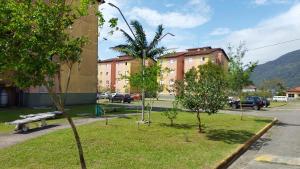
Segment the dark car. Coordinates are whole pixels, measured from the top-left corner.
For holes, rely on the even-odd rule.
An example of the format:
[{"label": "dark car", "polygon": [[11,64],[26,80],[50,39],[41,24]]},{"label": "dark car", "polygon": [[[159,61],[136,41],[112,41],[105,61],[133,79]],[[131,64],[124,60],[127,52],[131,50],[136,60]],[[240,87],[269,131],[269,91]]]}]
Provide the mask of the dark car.
[{"label": "dark car", "polygon": [[267,99],[263,97],[260,97],[260,98],[262,101],[264,107],[266,107],[270,106],[270,101]]},{"label": "dark car", "polygon": [[109,101],[113,103],[113,102],[117,102],[115,101],[126,103],[124,102],[131,103],[132,99],[130,95],[128,94],[118,94],[118,93],[114,95],[110,95],[109,97]]},{"label": "dark car", "polygon": [[254,109],[255,110],[259,110],[264,106],[262,100],[261,101],[260,97],[256,96],[247,96],[245,100],[239,101],[235,101],[230,103],[230,106],[235,109],[238,108],[240,108],[240,101],[242,106],[243,107],[250,107]]}]

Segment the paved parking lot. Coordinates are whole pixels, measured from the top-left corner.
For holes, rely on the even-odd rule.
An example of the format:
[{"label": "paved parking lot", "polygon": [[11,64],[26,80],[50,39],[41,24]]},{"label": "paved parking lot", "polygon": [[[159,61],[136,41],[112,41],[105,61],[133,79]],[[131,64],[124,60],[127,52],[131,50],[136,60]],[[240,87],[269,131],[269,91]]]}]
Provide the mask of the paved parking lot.
[{"label": "paved parking lot", "polygon": [[[231,169],[300,169],[300,102],[293,102],[285,106],[276,108],[268,109],[268,111],[246,111],[245,114],[252,115],[260,116],[277,117],[279,121],[276,125],[271,128],[264,136],[251,146],[251,148],[247,151],[237,160],[228,168]],[[236,112],[227,112],[230,113],[238,113]]]}]

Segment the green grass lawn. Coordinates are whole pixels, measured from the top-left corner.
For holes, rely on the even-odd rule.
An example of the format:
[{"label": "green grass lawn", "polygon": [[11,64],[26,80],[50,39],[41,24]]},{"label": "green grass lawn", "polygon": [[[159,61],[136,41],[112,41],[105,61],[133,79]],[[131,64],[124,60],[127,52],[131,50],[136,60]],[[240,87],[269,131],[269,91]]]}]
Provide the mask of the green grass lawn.
[{"label": "green grass lawn", "polygon": [[279,107],[287,105],[287,102],[276,102],[272,101],[271,103],[270,101],[270,107],[269,105],[270,108]]},{"label": "green grass lawn", "polygon": [[[14,130],[14,126],[5,124],[5,122],[9,122],[18,119],[20,119],[19,115],[42,113],[56,110],[53,108],[36,108],[38,109],[30,108],[26,108],[12,107],[10,108],[0,108],[0,134],[2,133],[6,133],[11,132]],[[91,105],[84,105],[66,106],[66,111],[70,113],[70,114],[74,119],[79,118],[90,117],[94,117],[95,115],[95,105],[89,104]],[[116,105],[105,104],[101,104],[104,108],[105,110],[107,115],[119,114],[124,113],[136,113],[137,111],[138,110],[127,109],[124,107]],[[63,123],[67,121],[61,117],[60,119],[48,120],[47,123],[50,124],[59,123]],[[33,127],[37,124],[33,123],[32,125]]]},{"label": "green grass lawn", "polygon": [[[200,135],[197,131],[195,114],[189,113],[180,113],[173,127],[169,126],[169,121],[159,113],[152,113],[152,119],[153,123],[149,126],[141,125],[139,128],[136,122],[139,116],[131,116],[127,118],[114,119],[109,121],[109,125],[106,126],[104,121],[99,121],[91,124],[78,127],[82,141],[88,168],[93,169],[105,168],[110,169],[151,169],[160,168],[164,169],[207,168],[211,168],[236,149],[239,145],[243,143],[264,126],[272,120],[269,119],[245,116],[243,121],[240,120],[240,116],[235,115],[219,114],[209,116],[205,114],[202,115],[206,133]],[[69,169],[80,168],[75,143],[70,129],[63,129],[25,142],[11,147],[0,150],[0,168],[10,168],[19,169],[40,168],[47,169],[60,168]]]}]

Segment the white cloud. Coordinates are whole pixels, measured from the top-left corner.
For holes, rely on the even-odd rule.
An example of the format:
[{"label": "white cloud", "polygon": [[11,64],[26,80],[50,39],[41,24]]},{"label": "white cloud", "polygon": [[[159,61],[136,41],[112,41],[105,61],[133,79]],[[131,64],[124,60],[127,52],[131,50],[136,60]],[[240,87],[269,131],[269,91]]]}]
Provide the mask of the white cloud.
[{"label": "white cloud", "polygon": [[272,4],[281,4],[290,2],[292,0],[254,0],[253,3],[257,5],[261,5]]},{"label": "white cloud", "polygon": [[214,36],[225,35],[230,33],[230,29],[228,28],[217,28],[211,32],[210,35]]},{"label": "white cloud", "polygon": [[160,24],[164,24],[165,27],[174,28],[193,28],[201,25],[209,21],[211,12],[210,8],[206,3],[204,0],[191,0],[185,5],[186,6],[179,8],[183,10],[181,11],[175,10],[177,11],[161,12],[145,7],[134,7],[131,12],[131,16],[135,19],[142,19],[148,24],[152,26],[156,26]]},{"label": "white cloud", "polygon": [[300,38],[300,2],[291,8],[286,12],[267,20],[263,21],[254,27],[244,29],[230,33],[225,39],[221,40],[218,44],[224,47],[229,43],[236,45],[241,41],[245,41],[249,50],[248,54],[245,58],[245,61],[254,61],[259,60],[260,63],[263,63],[267,61],[273,60],[284,54],[289,52],[295,50],[299,49],[300,41],[296,41],[275,46],[263,48],[258,50],[250,50],[259,47],[291,40],[296,38]]},{"label": "white cloud", "polygon": [[165,7],[169,8],[175,6],[175,4],[171,3],[167,3],[169,4],[165,4]]}]

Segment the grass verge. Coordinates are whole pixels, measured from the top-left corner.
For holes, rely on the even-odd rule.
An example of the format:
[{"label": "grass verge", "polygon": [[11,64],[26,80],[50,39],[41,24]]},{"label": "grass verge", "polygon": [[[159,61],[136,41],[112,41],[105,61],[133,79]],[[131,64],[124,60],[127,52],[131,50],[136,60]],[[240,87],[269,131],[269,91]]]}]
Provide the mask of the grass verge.
[{"label": "grass verge", "polygon": [[[205,114],[201,115],[205,128],[206,133],[200,135],[197,131],[195,114],[189,113],[181,113],[179,114],[174,126],[169,126],[169,121],[163,117],[160,113],[153,113],[151,126],[137,125],[138,116],[132,116],[124,118],[110,120],[107,126],[104,121],[99,121],[91,124],[78,127],[82,141],[88,168],[97,169],[102,168],[117,169],[121,168],[140,169],[145,169],[160,168],[164,169],[175,168],[210,168],[234,151],[237,147],[245,142],[265,125],[271,121],[271,119],[245,116],[244,120],[240,121],[240,116],[224,114],[218,114],[209,116]],[[4,168],[41,168],[45,169],[56,168],[64,168],[68,169],[79,168],[79,163],[75,143],[70,129],[63,129],[25,142],[11,147],[0,150],[0,166]]]}]

